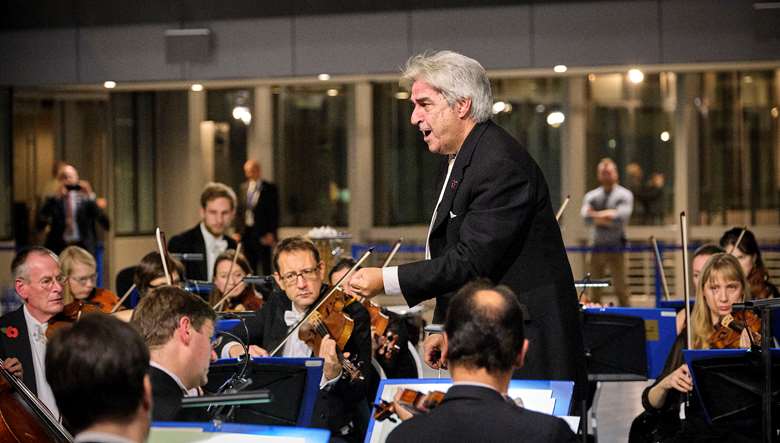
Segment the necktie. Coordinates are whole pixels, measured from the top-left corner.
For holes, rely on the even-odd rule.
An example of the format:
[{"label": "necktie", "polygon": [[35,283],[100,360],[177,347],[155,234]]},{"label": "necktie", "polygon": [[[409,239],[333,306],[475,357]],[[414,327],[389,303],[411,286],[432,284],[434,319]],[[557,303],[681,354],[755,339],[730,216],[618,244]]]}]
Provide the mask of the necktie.
[{"label": "necktie", "polygon": [[37,325],[33,333],[33,338],[37,343],[41,343],[46,344],[47,340],[44,327],[41,325]]}]

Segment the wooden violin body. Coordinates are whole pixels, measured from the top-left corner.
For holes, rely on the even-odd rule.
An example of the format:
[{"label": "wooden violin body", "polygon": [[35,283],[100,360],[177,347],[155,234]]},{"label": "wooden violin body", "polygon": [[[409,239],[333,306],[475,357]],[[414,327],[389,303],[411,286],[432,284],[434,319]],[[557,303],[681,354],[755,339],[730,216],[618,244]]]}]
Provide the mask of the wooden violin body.
[{"label": "wooden violin body", "polygon": [[726,316],[716,325],[714,330],[709,339],[711,349],[725,349],[740,348],[743,331],[746,330],[750,336],[753,343],[759,343],[761,339],[761,318],[752,311],[740,311]]},{"label": "wooden violin body", "polygon": [[94,312],[104,312],[98,305],[84,300],[75,300],[75,301],[65,306],[61,312],[50,319],[46,331],[46,337],[50,338],[58,331],[63,328],[71,326],[74,322],[78,321],[82,314]]},{"label": "wooden violin body", "polygon": [[[414,415],[424,414],[429,412],[440,404],[444,400],[445,393],[440,391],[432,391],[427,394],[411,389],[403,389],[397,399],[397,404],[410,412]],[[392,417],[395,411],[393,402],[382,400],[376,407],[373,418],[377,421],[382,421],[386,419],[395,422],[396,420]]]}]

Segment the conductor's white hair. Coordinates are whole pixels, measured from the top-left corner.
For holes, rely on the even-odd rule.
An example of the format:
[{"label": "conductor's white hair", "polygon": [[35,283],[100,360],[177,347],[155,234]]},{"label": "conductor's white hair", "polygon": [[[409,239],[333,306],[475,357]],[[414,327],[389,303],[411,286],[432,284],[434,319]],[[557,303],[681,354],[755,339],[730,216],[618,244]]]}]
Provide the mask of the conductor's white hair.
[{"label": "conductor's white hair", "polygon": [[411,89],[411,85],[418,80],[422,80],[441,93],[451,107],[464,100],[471,99],[471,107],[469,116],[477,123],[484,122],[490,118],[493,100],[490,84],[485,70],[480,63],[473,59],[452,51],[445,50],[436,52],[427,52],[413,56],[407,60],[400,82],[401,86],[407,89]]}]

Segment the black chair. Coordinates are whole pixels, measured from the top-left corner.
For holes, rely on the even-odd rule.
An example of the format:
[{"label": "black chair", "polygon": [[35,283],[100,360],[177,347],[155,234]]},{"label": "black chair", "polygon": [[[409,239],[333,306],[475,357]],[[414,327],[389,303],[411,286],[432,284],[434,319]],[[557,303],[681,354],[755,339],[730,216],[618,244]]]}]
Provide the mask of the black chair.
[{"label": "black chair", "polygon": [[[130,288],[133,284],[133,279],[137,266],[132,266],[120,270],[116,277],[115,284],[118,296],[120,297],[126,293]],[[123,305],[128,308],[132,308],[131,303],[131,297],[129,297],[124,300]]]}]

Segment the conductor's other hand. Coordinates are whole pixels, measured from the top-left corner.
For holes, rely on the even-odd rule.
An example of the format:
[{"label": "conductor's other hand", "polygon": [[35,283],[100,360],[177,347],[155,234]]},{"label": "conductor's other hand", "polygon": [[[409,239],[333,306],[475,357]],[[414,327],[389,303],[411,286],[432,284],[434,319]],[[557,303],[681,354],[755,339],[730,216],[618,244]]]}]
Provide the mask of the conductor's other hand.
[{"label": "conductor's other hand", "polygon": [[361,296],[371,298],[384,292],[384,286],[382,269],[378,268],[364,268],[356,271],[352,276],[349,282],[349,286],[353,292]]},{"label": "conductor's other hand", "polygon": [[446,358],[447,353],[445,340],[443,334],[430,334],[425,340],[423,344],[423,357],[426,364],[434,369],[447,369]]}]

